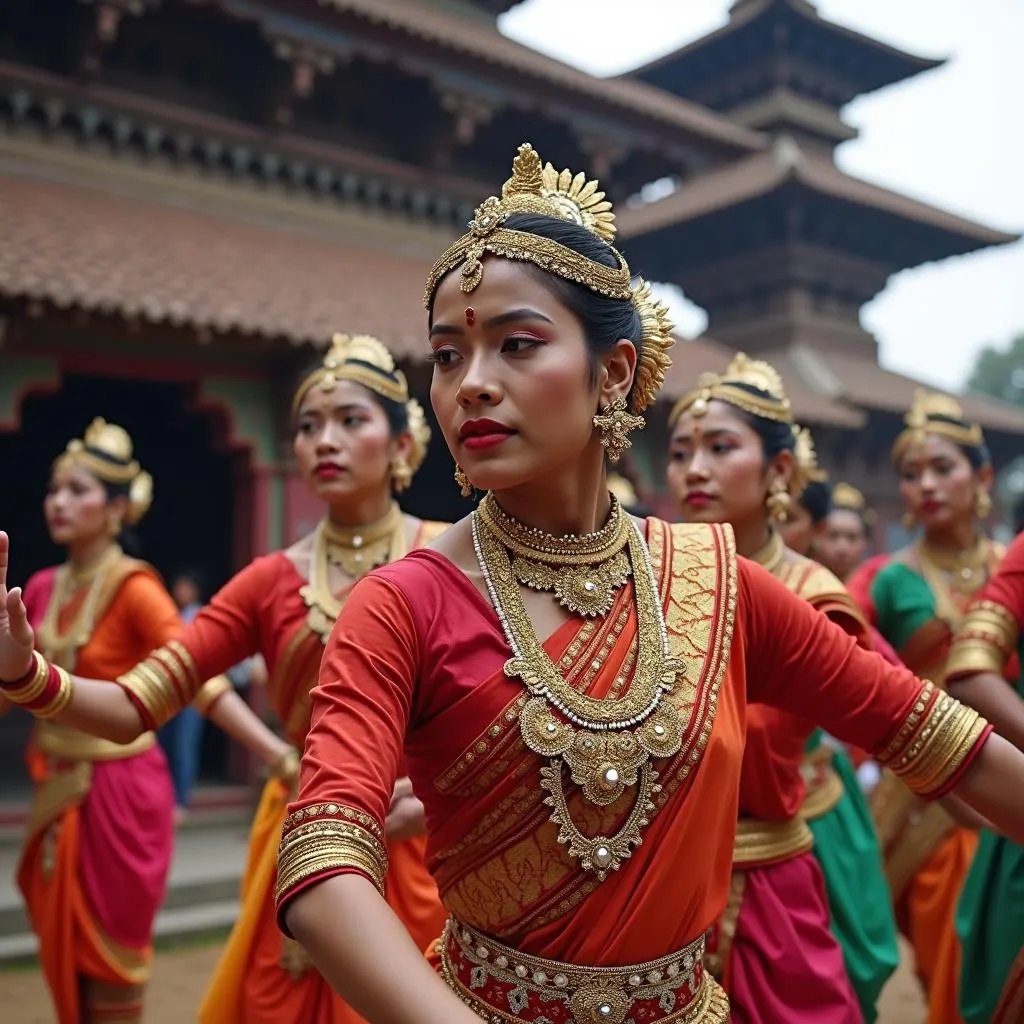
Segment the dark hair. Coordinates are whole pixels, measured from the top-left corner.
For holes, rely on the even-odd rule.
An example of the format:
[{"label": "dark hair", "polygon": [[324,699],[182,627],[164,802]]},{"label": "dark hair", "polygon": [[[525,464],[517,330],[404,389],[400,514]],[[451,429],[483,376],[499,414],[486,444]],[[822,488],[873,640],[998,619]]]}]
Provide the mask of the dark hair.
[{"label": "dark hair", "polygon": [[[142,545],[134,528],[129,525],[123,525],[115,540],[125,553],[134,558],[140,558],[142,554]],[[118,499],[123,498],[130,503],[130,483],[114,483],[107,481],[92,473],[86,468],[104,490],[108,502]]]},{"label": "dark hair", "polygon": [[[733,405],[733,412],[756,433],[761,440],[766,462],[783,451],[795,451],[795,437],[792,424],[755,415]],[[764,400],[775,401],[774,396],[759,388],[741,382],[729,381],[730,386]]]},{"label": "dark hair", "polygon": [[813,523],[817,525],[826,519],[832,509],[831,489],[827,483],[815,480],[808,484],[798,498],[798,502],[809,514]]},{"label": "dark hair", "polygon": [[[409,430],[408,410],[405,404],[383,396],[371,388],[357,381],[349,381],[360,387],[384,412],[392,435],[397,435]],[[306,366],[296,378],[290,393],[295,394],[304,381],[323,367],[323,356]],[[360,360],[351,360],[349,365],[357,365],[379,375],[385,379],[394,380],[391,375],[383,372],[380,367],[373,366]]]},{"label": "dark hair", "polygon": [[1016,503],[1014,507],[1012,527],[1016,535],[1024,532],[1024,495]]},{"label": "dark hair", "polygon": [[[582,285],[540,268],[525,260],[521,265],[580,320],[591,356],[592,380],[596,380],[597,362],[600,356],[612,350],[619,340],[625,339],[633,343],[639,359],[641,354],[642,326],[634,301],[626,299],[616,299],[601,295]],[[505,228],[531,234],[553,241],[594,262],[613,269],[620,265],[611,246],[587,229],[573,222],[541,214],[520,213],[508,217],[503,224]],[[431,325],[433,321],[432,302],[430,316]]]}]

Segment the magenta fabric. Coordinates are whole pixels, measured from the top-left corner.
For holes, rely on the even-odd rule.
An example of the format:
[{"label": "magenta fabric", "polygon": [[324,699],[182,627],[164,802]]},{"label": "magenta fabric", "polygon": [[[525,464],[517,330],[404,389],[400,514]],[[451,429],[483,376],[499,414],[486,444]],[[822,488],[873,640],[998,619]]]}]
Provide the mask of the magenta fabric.
[{"label": "magenta fabric", "polygon": [[156,744],[149,751],[125,760],[94,763],[92,786],[81,808],[79,876],[87,899],[103,932],[118,944],[137,949],[150,944],[154,919],[164,898],[174,840],[173,809],[175,795],[163,751]]},{"label": "magenta fabric", "polygon": [[746,884],[731,953],[729,971],[732,1024],[863,1024],[862,1013],[845,969],[841,948],[831,932],[823,878],[819,865],[810,852],[778,864],[745,872]]}]

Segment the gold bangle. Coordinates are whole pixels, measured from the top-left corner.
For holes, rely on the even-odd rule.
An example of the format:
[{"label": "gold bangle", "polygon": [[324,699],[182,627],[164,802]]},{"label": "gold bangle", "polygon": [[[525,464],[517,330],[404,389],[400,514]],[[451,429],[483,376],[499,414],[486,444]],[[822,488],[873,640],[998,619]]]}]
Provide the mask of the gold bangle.
[{"label": "gold bangle", "polygon": [[31,679],[16,689],[2,689],[3,696],[12,703],[22,705],[31,703],[39,698],[44,692],[49,680],[50,665],[40,653],[33,650],[32,655],[34,666],[34,671]]},{"label": "gold bangle", "polygon": [[286,782],[294,781],[299,775],[301,760],[299,753],[294,748],[290,747],[270,765],[269,770],[271,777]]},{"label": "gold bangle", "polygon": [[59,683],[57,692],[48,704],[34,712],[35,717],[42,719],[52,718],[61,713],[67,706],[73,695],[73,682],[69,673],[62,668],[54,666],[53,670],[58,674]]}]

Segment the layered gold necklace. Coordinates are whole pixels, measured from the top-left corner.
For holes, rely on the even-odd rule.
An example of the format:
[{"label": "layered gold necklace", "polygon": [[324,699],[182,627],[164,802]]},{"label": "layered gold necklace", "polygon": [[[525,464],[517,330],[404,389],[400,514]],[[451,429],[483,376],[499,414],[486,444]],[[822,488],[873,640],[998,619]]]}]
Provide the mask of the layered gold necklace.
[{"label": "layered gold necklace", "polygon": [[[502,512],[500,532],[494,528],[496,503],[489,494],[472,517],[472,541],[486,587],[513,656],[504,665],[506,677],[519,679],[531,696],[520,714],[520,731],[527,748],[549,761],[541,770],[541,785],[549,794],[551,821],[559,827],[558,839],[587,871],[602,881],[631,855],[653,813],[658,774],[651,759],[672,757],[681,747],[684,723],[680,710],[664,696],[672,693],[684,672],[684,663],[670,655],[668,633],[646,544],[635,524],[615,504],[607,527],[593,535],[555,538],[535,531]],[[564,570],[587,573],[581,592],[589,595],[585,582],[597,583],[593,552],[615,548],[611,539],[621,532],[625,536],[624,548],[633,580],[638,623],[635,671],[629,689],[617,698],[597,699],[570,686],[542,646],[526,610],[511,556],[549,568],[552,580],[564,580]],[[632,809],[615,835],[585,836],[572,819],[564,787],[564,768],[589,803],[606,808],[631,787],[636,790]],[[575,552],[578,562],[567,565],[562,559]],[[562,591],[574,596],[579,590],[575,583]]]},{"label": "layered gold necklace", "polygon": [[922,539],[917,542],[915,548],[922,575],[935,599],[936,616],[946,622],[954,629],[958,628],[963,619],[964,601],[956,601],[957,595],[963,599],[976,593],[987,580],[992,559],[992,543],[985,537],[980,535],[969,549],[959,552],[937,549]]},{"label": "layered gold necklace", "polygon": [[308,610],[306,622],[325,644],[344,602],[332,592],[329,583],[330,565],[338,567],[354,580],[380,566],[403,557],[407,550],[406,528],[403,514],[397,503],[393,502],[387,513],[374,523],[353,527],[344,527],[324,519],[318,524],[314,537],[308,583],[299,590]]},{"label": "layered gold necklace", "polygon": [[525,526],[502,510],[490,494],[480,504],[479,513],[487,529],[512,555],[511,568],[517,582],[534,590],[552,592],[561,606],[582,617],[594,617],[608,614],[618,592],[632,573],[626,551],[630,530],[628,521],[614,495],[608,522],[600,531],[583,536],[558,536]]},{"label": "layered gold necklace", "polygon": [[[48,660],[68,670],[73,669],[77,653],[90,639],[94,628],[96,610],[103,585],[111,568],[122,558],[123,550],[115,544],[106,549],[91,565],[77,569],[67,562],[56,570],[52,592],[42,621],[36,631],[39,649]],[[73,620],[64,631],[60,631],[60,613],[69,600],[84,586],[89,588]]]},{"label": "layered gold necklace", "polygon": [[773,575],[777,575],[784,562],[786,547],[781,535],[774,529],[770,531],[769,539],[765,546],[752,556],[752,560],[762,566]]}]

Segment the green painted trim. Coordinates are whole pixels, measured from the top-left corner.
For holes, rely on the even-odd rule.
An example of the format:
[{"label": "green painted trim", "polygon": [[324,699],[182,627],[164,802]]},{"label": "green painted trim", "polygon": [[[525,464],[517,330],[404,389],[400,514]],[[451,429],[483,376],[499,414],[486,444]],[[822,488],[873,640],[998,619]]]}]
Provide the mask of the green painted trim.
[{"label": "green painted trim", "polygon": [[271,552],[282,549],[286,546],[285,531],[285,487],[284,474],[280,471],[273,471],[268,474],[267,489],[268,514],[267,519],[267,550]]},{"label": "green painted trim", "polygon": [[219,376],[204,376],[200,381],[199,403],[221,405],[230,411],[232,423],[232,440],[246,443],[251,448],[253,468],[269,468],[276,465],[276,442],[274,392],[272,382],[243,380]]},{"label": "green painted trim", "polygon": [[0,430],[17,430],[20,424],[20,405],[26,393],[32,390],[31,385],[43,385],[46,391],[56,391],[59,387],[61,378],[59,361],[54,358],[17,355],[0,355]]}]

